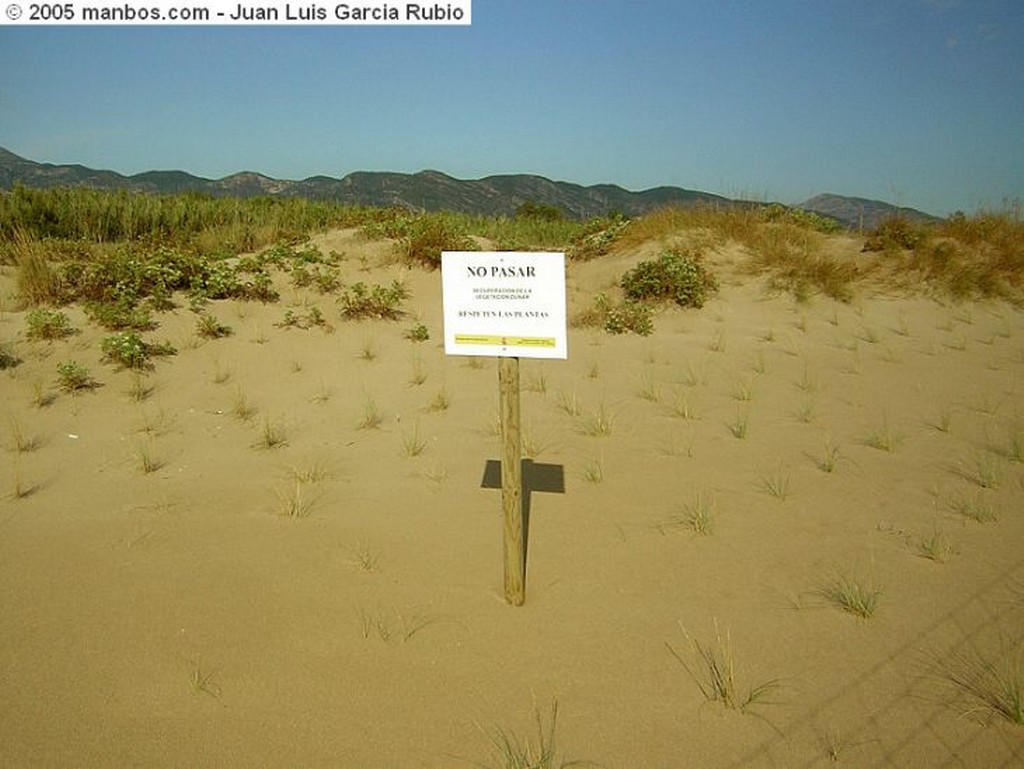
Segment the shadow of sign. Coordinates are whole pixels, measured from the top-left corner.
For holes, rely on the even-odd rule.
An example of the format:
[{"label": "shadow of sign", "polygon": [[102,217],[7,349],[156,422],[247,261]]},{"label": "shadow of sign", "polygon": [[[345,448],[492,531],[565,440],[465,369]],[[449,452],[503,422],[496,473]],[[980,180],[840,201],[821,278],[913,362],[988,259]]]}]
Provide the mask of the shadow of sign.
[{"label": "shadow of sign", "polygon": [[[565,484],[564,465],[537,463],[530,459],[522,459],[521,464],[521,494],[523,514],[523,536],[524,558],[528,559],[530,518],[531,514],[531,492],[565,493]],[[481,483],[481,488],[502,490],[501,462],[497,460],[487,460],[485,466]]]}]

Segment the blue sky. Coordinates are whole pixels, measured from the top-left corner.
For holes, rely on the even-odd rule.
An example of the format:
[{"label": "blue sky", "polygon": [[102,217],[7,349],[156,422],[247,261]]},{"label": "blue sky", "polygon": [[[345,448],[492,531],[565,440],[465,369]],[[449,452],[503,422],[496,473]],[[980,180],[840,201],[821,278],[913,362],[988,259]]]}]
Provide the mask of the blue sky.
[{"label": "blue sky", "polygon": [[0,146],[39,162],[74,162],[129,174],[154,169],[178,169],[213,178],[248,169],[287,179],[364,170],[413,172],[430,167],[464,179],[499,173],[533,173],[582,184],[613,183],[635,190],[665,185],[795,204],[821,191],[877,198],[939,214],[1001,207],[1006,199],[1024,199],[1024,0],[693,0],[475,0],[470,27],[0,27]]}]

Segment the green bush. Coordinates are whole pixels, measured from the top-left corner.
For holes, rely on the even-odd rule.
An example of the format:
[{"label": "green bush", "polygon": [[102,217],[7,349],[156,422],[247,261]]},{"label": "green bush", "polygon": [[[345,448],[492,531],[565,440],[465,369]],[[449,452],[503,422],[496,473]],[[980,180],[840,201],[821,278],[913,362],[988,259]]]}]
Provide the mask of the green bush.
[{"label": "green bush", "polygon": [[476,243],[446,217],[439,215],[423,215],[412,222],[406,235],[401,239],[401,248],[406,261],[423,265],[431,269],[439,269],[441,264],[441,255],[443,251],[459,251],[476,250]]},{"label": "green bush", "polygon": [[26,317],[26,323],[28,327],[27,335],[28,339],[40,339],[51,340],[58,339],[75,334],[75,329],[71,326],[68,316],[61,311],[38,308],[29,312]]},{"label": "green bush", "polygon": [[127,329],[146,330],[154,328],[156,324],[152,317],[150,310],[144,306],[136,306],[125,298],[111,302],[86,302],[85,307],[86,313],[93,322],[108,330],[119,331]]},{"label": "green bush", "polygon": [[404,335],[406,339],[415,342],[421,342],[429,340],[430,336],[428,328],[424,324],[420,323],[407,330]]},{"label": "green bush", "polygon": [[566,255],[569,260],[576,261],[588,261],[608,253],[612,245],[622,234],[631,221],[620,215],[595,219],[587,223],[580,232],[573,239],[566,250]]},{"label": "green bush", "polygon": [[599,327],[611,334],[635,333],[642,336],[650,335],[654,329],[652,309],[644,303],[631,300],[617,303],[606,294],[602,293],[597,295],[593,307],[578,316],[575,321],[577,325]]},{"label": "green bush", "polygon": [[150,357],[154,356],[171,355],[176,354],[175,348],[168,343],[157,344],[144,341],[136,331],[124,331],[105,338],[101,341],[101,345],[104,361],[115,363],[124,368],[139,370],[151,367]]},{"label": "green bush", "polygon": [[400,318],[404,313],[401,308],[401,302],[409,296],[408,291],[401,282],[396,280],[388,287],[377,285],[370,287],[361,282],[357,282],[343,292],[339,300],[341,307],[341,315],[347,319],[373,318],[394,320]]},{"label": "green bush", "polygon": [[64,392],[75,392],[82,389],[90,389],[98,386],[97,382],[93,379],[89,370],[72,360],[57,364],[58,385]]},{"label": "green bush", "polygon": [[683,307],[702,307],[708,295],[717,290],[717,281],[705,268],[699,258],[676,250],[663,251],[656,261],[643,261],[622,276],[620,283],[628,300],[635,302],[670,300]]}]

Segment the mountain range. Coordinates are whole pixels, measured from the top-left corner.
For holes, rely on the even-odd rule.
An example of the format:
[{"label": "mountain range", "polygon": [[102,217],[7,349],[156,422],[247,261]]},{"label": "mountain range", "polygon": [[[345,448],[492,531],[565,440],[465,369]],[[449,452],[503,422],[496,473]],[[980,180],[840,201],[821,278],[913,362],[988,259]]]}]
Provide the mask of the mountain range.
[{"label": "mountain range", "polygon": [[[749,205],[751,201],[734,200],[718,195],[671,186],[662,186],[636,192],[611,184],[585,186],[528,174],[496,175],[474,180],[461,180],[438,171],[427,170],[412,174],[387,172],[354,172],[340,178],[319,175],[300,180],[282,180],[246,170],[217,180],[200,177],[181,171],[150,171],[128,176],[109,170],[98,170],[75,164],[37,163],[0,147],[0,190],[9,190],[19,183],[27,188],[76,187],[158,194],[196,192],[218,197],[296,197],[378,207],[397,206],[428,211],[445,210],[484,215],[511,215],[526,201],[554,206],[573,218],[587,218],[617,211],[632,217],[665,205]],[[898,214],[914,220],[934,220],[938,218],[912,208],[898,207],[882,201],[823,193],[793,207],[834,219],[849,229],[870,230],[886,217]]]}]

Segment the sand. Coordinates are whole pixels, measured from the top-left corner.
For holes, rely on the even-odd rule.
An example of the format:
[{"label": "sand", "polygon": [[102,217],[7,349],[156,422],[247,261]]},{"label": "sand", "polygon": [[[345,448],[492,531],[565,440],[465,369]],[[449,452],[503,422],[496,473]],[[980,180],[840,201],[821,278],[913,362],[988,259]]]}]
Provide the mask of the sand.
[{"label": "sand", "polygon": [[[413,293],[401,322],[340,321],[332,299],[281,283],[279,304],[214,302],[210,311],[235,331],[225,339],[200,341],[185,302],[147,336],[179,347],[142,380],[151,393],[136,401],[132,374],[100,362],[100,331],[75,307],[66,310],[82,333],[57,342],[28,342],[10,267],[1,276],[0,340],[12,342],[23,363],[0,378],[4,423],[0,510],[0,765],[14,767],[412,767],[503,766],[491,743],[499,731],[536,742],[536,714],[547,720],[556,701],[558,755],[611,767],[808,767],[832,765],[1005,767],[1024,765],[1024,727],[1000,719],[948,679],[969,651],[998,665],[1018,663],[1024,621],[1024,472],[1012,439],[1024,437],[1024,312],[1002,303],[951,304],[864,287],[850,305],[816,297],[802,305],[742,273],[734,250],[714,255],[722,290],[700,310],[664,310],[648,338],[571,328],[568,361],[522,361],[524,444],[534,462],[563,468],[565,493],[531,492],[526,604],[513,608],[503,601],[500,491],[481,486],[486,463],[499,457],[496,361],[443,355],[439,275],[380,263],[387,247],[342,230],[314,240],[346,254],[344,279],[384,283],[400,276]],[[575,312],[644,254],[640,250],[569,268],[570,309]],[[704,696],[710,681],[696,647],[731,655],[738,698],[766,682],[769,690],[741,710]],[[841,576],[881,592],[872,617],[842,611],[825,593]],[[55,389],[56,363],[72,358],[87,366],[103,386],[74,396]],[[279,328],[284,311],[321,307],[335,330]],[[710,531],[700,535],[688,519],[704,507]],[[421,321],[431,339],[416,344],[404,334]],[[242,399],[255,412],[246,420],[233,413]],[[379,426],[361,427],[368,411],[378,412]],[[269,427],[284,443],[264,448]]]}]

